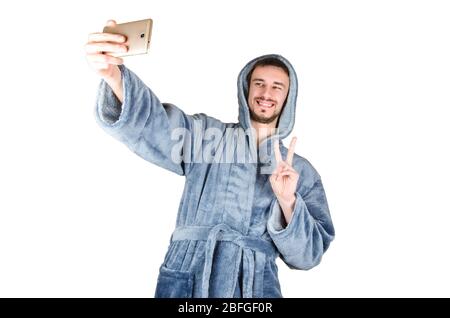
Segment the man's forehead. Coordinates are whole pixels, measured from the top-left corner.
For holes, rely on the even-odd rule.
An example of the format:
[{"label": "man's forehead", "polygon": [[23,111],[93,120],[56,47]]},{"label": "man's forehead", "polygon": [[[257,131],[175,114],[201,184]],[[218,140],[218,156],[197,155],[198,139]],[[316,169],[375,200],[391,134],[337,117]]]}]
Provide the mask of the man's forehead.
[{"label": "man's forehead", "polygon": [[285,71],[281,68],[276,66],[268,65],[266,66],[257,66],[254,70],[252,74],[252,80],[263,80],[261,81],[269,80],[281,82],[289,83],[289,78]]}]

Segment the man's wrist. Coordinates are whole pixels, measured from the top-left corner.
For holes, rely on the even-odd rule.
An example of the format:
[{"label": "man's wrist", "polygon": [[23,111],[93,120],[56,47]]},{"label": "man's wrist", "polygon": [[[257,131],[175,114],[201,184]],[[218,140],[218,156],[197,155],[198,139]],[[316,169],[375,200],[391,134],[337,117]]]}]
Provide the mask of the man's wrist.
[{"label": "man's wrist", "polygon": [[290,206],[295,204],[296,198],[295,194],[292,194],[294,195],[284,198],[277,198],[278,201],[280,205],[286,206]]},{"label": "man's wrist", "polygon": [[294,195],[290,196],[286,198],[277,198],[279,204],[285,219],[286,225],[287,226],[290,222],[292,218],[292,213],[293,215],[296,199],[295,193]]},{"label": "man's wrist", "polygon": [[118,99],[119,99],[122,104],[123,102],[123,97],[122,80],[122,76],[121,71],[117,66],[112,73],[112,75],[107,77],[104,77],[105,82],[108,84],[115,94]]},{"label": "man's wrist", "polygon": [[119,68],[118,67],[114,67],[110,75],[106,76],[103,77],[106,83],[112,87],[116,87],[120,85],[122,80],[121,77],[121,72]]}]

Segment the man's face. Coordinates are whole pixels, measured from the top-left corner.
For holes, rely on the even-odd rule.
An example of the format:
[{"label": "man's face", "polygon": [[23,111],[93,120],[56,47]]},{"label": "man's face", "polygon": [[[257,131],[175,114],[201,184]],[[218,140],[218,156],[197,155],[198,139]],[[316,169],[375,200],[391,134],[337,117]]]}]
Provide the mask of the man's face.
[{"label": "man's face", "polygon": [[251,119],[256,122],[265,124],[276,123],[277,120],[282,110],[284,103],[289,91],[289,77],[282,68],[274,66],[268,65],[266,66],[258,66],[253,71],[249,85],[248,104],[249,106]]}]

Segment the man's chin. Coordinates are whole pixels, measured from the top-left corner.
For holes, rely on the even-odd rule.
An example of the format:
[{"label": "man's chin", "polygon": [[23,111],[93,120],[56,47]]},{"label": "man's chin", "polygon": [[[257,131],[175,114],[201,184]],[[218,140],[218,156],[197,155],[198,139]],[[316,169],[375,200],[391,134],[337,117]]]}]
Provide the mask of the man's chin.
[{"label": "man's chin", "polygon": [[253,121],[264,124],[268,124],[273,122],[278,119],[276,118],[278,117],[277,115],[271,116],[263,116],[256,114],[252,112],[251,112],[250,116]]}]

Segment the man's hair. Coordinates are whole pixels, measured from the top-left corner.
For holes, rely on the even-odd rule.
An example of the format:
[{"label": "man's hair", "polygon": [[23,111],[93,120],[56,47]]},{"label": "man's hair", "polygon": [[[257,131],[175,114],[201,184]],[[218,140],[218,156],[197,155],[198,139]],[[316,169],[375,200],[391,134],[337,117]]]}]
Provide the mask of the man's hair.
[{"label": "man's hair", "polygon": [[253,67],[251,71],[248,73],[247,78],[247,83],[249,88],[252,74],[255,69],[260,66],[262,67],[265,66],[273,66],[281,68],[288,76],[289,78],[289,70],[287,66],[282,62],[280,60],[273,57],[267,57],[256,62]]}]

